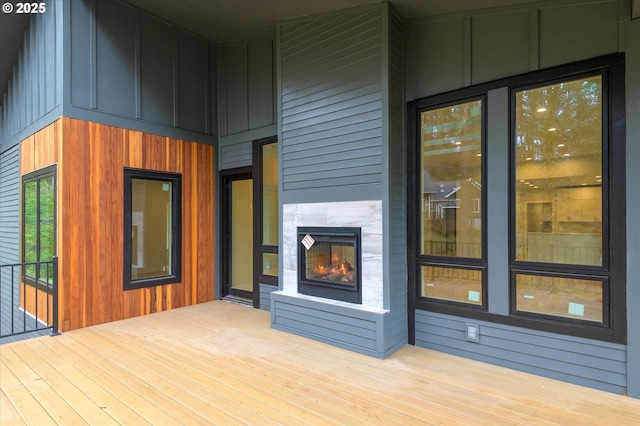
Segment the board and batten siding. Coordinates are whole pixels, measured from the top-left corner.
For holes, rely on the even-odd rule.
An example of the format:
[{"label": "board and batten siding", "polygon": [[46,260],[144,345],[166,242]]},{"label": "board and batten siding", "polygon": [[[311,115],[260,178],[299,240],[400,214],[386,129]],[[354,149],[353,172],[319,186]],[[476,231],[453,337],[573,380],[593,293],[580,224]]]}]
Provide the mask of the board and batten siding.
[{"label": "board and batten siding", "polygon": [[44,2],[47,12],[42,14],[32,14],[25,30],[23,43],[19,50],[17,61],[14,65],[13,72],[0,104],[0,153],[18,144],[23,137],[36,131],[58,118],[61,114],[62,94],[62,29],[63,1],[47,0]]},{"label": "board and batten siding", "polygon": [[[62,118],[21,142],[21,175],[57,162],[58,202],[59,311],[60,329],[65,331],[214,300],[214,147],[208,145],[74,119]],[[124,167],[179,173],[182,175],[182,281],[178,283],[124,291],[123,284]]]},{"label": "board and batten siding", "polygon": [[[431,349],[564,381],[616,393],[627,393],[626,366],[627,359],[626,346],[617,344],[543,332],[483,321],[473,320],[437,313],[417,310],[415,315],[416,327],[416,345]],[[479,325],[480,343],[466,341],[466,322]]]},{"label": "board and batten siding", "polygon": [[414,19],[408,22],[408,100],[415,99],[519,74],[604,55],[619,51],[620,41],[619,23],[620,17],[629,13],[624,7],[625,1],[611,0],[558,0],[551,2],[533,2],[529,4]]},{"label": "board and batten siding", "polygon": [[[322,188],[337,191],[349,185],[381,184],[383,180],[382,151],[382,28],[380,8],[372,8],[366,11],[349,11],[329,17],[311,17],[307,20],[296,20],[282,23],[279,28],[280,56],[281,137],[282,185],[284,191]],[[376,197],[381,195],[378,187]]]},{"label": "board and batten siding", "polygon": [[219,127],[218,148],[219,169],[225,170],[252,165],[252,141],[276,135],[275,66],[275,51],[273,39],[229,43],[218,46],[218,115]]},{"label": "board and batten siding", "polygon": [[122,2],[111,0],[75,0],[70,2],[70,47],[69,94],[70,104],[67,116],[74,118],[213,145],[215,141],[215,78],[215,45],[207,40],[186,31],[175,25]]}]

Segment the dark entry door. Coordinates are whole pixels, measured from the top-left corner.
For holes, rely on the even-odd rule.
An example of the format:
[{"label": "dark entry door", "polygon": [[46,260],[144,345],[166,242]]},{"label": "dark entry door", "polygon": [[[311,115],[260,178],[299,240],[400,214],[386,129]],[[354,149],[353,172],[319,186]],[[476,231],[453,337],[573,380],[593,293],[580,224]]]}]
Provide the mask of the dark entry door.
[{"label": "dark entry door", "polygon": [[254,262],[253,255],[254,251],[253,236],[253,181],[251,173],[242,173],[224,177],[224,182],[226,209],[223,227],[225,234],[224,260],[225,268],[223,279],[222,297],[230,295],[249,299],[253,299],[253,268]]}]

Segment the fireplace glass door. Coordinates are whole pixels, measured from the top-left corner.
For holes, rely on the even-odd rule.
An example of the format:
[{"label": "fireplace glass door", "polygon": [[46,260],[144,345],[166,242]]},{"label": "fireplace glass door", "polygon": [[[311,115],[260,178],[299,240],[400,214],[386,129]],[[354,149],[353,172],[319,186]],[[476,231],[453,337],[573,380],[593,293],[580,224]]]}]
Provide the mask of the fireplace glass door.
[{"label": "fireplace glass door", "polygon": [[300,243],[299,252],[299,289],[300,293],[356,303],[361,303],[361,291],[360,228],[298,228],[298,234]]}]

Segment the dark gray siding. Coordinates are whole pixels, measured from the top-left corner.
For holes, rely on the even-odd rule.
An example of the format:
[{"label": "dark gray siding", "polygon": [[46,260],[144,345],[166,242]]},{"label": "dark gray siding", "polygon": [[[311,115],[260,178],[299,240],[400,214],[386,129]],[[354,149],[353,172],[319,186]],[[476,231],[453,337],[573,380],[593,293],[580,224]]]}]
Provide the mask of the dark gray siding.
[{"label": "dark gray siding", "polygon": [[[381,126],[382,122],[382,37],[380,8],[358,10],[327,17],[283,23],[280,28],[281,79],[282,177],[283,191],[322,188],[337,192],[344,186],[382,183],[383,179]],[[378,187],[376,197],[380,196]]]},{"label": "dark gray siding", "polygon": [[287,297],[279,293],[273,293],[271,297],[272,306],[271,313],[273,328],[320,341],[357,352],[381,358],[386,356],[382,348],[380,336],[382,329],[384,317],[376,313],[345,307],[326,304],[311,300]]},{"label": "dark gray siding", "polygon": [[389,132],[389,142],[385,149],[385,157],[389,159],[386,173],[388,183],[389,199],[386,217],[388,218],[384,226],[388,231],[387,240],[390,244],[385,244],[383,259],[387,263],[385,281],[389,283],[385,288],[385,295],[390,311],[384,322],[384,330],[385,350],[401,347],[408,342],[407,307],[407,254],[406,221],[405,144],[405,95],[404,78],[405,42],[404,23],[394,10],[390,11],[388,25],[388,47],[386,51],[388,68],[388,89],[387,108]]},{"label": "dark gray siding", "polygon": [[219,164],[221,170],[252,165],[252,140],[273,136],[277,134],[275,111],[275,80],[274,41],[271,39],[232,43],[219,46],[218,57],[218,103],[220,135],[219,140]]},{"label": "dark gray siding", "polygon": [[19,146],[15,145],[14,147],[0,154],[0,264],[18,263],[20,259],[19,248],[20,235],[19,230],[20,217],[19,219],[20,204],[19,202],[20,180]]},{"label": "dark gray siding", "polygon": [[[416,345],[419,346],[523,371],[568,382],[616,393],[626,393],[626,347],[622,345],[548,333],[492,323],[461,318],[424,311],[416,311]],[[480,325],[480,342],[476,343],[466,341],[466,322]]]},{"label": "dark gray siding", "polygon": [[63,2],[49,0],[45,2],[47,13],[32,15],[25,31],[23,44],[20,49],[6,93],[2,94],[0,109],[0,153],[16,144],[23,138],[52,122],[61,115],[62,92],[61,69],[63,58],[61,52]]},{"label": "dark gray siding", "polygon": [[260,304],[259,308],[263,310],[269,311],[271,308],[271,293],[278,290],[278,287],[276,286],[264,284],[259,284],[260,289],[259,304]]},{"label": "dark gray siding", "polygon": [[[640,168],[638,164],[640,157],[640,120],[636,119],[640,116],[640,78],[638,78],[640,67],[640,44],[631,40],[640,40],[640,18],[627,23],[626,75],[627,79],[626,94],[627,109],[626,113],[628,118],[626,123],[627,139],[627,163],[626,167],[627,195],[627,286],[628,344],[628,395],[640,399],[640,344],[640,283],[640,232],[640,200],[637,183],[640,182]],[[636,6],[640,9],[640,3]]]},{"label": "dark gray siding", "polygon": [[415,99],[513,75],[617,52],[619,48],[619,2],[615,0],[592,1],[588,0],[576,1],[559,0],[552,2],[533,2],[527,5],[481,10],[471,12],[415,19],[408,23],[409,58],[408,75],[408,99]]},{"label": "dark gray siding", "polygon": [[[633,34],[624,34],[624,25],[630,28],[627,8],[617,0],[589,1],[560,1],[538,3],[420,19],[409,22],[408,98],[418,98],[461,88],[470,85],[626,50],[628,59],[638,52]],[[446,321],[436,314],[421,312],[416,313],[416,339],[418,345],[614,392],[631,394],[640,373],[637,362],[627,362],[638,358],[640,350],[637,301],[640,273],[634,269],[636,256],[630,251],[628,257],[629,269],[627,283],[629,337],[628,346],[612,344],[486,323],[481,324],[481,345],[464,342],[464,318],[450,318]],[[488,232],[488,311],[497,315],[509,315],[509,232],[507,228],[509,203],[508,179],[509,173],[509,93],[507,87],[490,91],[487,100],[489,114],[487,118],[487,204],[490,208],[487,220]],[[638,116],[638,96],[627,93],[627,117]],[[637,241],[636,221],[628,220],[628,242]],[[627,129],[628,145],[638,142],[637,130]],[[636,65],[627,64],[627,83],[636,81],[629,76],[635,74]],[[633,200],[627,211],[633,215],[639,209]],[[638,176],[627,176],[628,182],[638,181]],[[628,194],[628,202],[636,195]]]},{"label": "dark gray siding", "polygon": [[211,144],[215,142],[215,74],[215,45],[202,38],[189,33],[172,24],[145,13],[124,3],[112,0],[75,0],[70,3],[71,52],[69,93],[70,104],[69,113],[70,117]]}]

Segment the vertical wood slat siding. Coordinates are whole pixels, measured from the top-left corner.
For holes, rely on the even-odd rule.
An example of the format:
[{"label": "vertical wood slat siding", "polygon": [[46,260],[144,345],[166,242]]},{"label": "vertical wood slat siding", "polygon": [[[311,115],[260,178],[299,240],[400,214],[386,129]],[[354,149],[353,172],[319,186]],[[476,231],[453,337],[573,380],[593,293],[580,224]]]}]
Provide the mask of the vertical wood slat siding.
[{"label": "vertical wood slat siding", "polygon": [[[489,363],[615,393],[626,393],[626,346],[565,336],[491,323],[418,310],[416,314],[416,346],[424,347]],[[465,325],[468,321],[480,325],[480,344],[465,341]]]},{"label": "vertical wood slat siding", "polygon": [[[151,313],[212,300],[214,295],[213,270],[214,248],[213,244],[214,148],[211,146],[73,119],[63,118],[22,142],[21,174],[58,162],[58,237],[60,313],[60,327],[63,331]],[[141,168],[182,174],[183,209],[182,238],[182,283],[123,291],[123,192],[125,167]]]},{"label": "vertical wood slat siding", "polygon": [[281,55],[282,145],[282,180],[284,190],[323,187],[339,187],[347,185],[382,183],[382,139],[378,131],[382,126],[382,63],[381,12],[379,7],[366,11],[349,12],[319,20],[305,20],[283,23],[280,32]]}]

